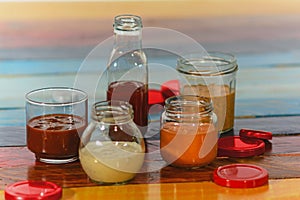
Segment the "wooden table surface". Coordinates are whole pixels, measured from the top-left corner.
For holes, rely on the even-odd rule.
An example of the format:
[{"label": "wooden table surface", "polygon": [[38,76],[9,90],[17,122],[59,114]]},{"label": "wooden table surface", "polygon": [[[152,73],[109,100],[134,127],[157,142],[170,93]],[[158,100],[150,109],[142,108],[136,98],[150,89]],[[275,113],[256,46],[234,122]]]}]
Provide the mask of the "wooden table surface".
[{"label": "wooden table surface", "polygon": [[[63,199],[99,199],[101,198],[112,199],[194,199],[197,197],[201,199],[266,199],[295,199],[300,198],[300,193],[298,189],[300,185],[300,147],[299,149],[300,138],[298,134],[280,134],[274,129],[274,136],[272,140],[266,144],[266,151],[263,155],[247,158],[238,158],[218,157],[208,166],[196,169],[184,169],[167,166],[161,157],[159,151],[159,141],[156,135],[154,138],[146,140],[148,144],[149,152],[146,156],[143,168],[150,172],[138,173],[135,178],[125,185],[117,186],[112,186],[97,184],[91,181],[82,169],[79,161],[67,164],[59,165],[47,164],[36,162],[34,156],[20,140],[11,140],[0,148],[0,190],[4,190],[7,185],[22,180],[43,180],[53,182],[63,187]],[[234,163],[246,163],[258,165],[266,169],[269,174],[269,184],[260,187],[248,189],[236,189],[228,188],[216,185],[212,179],[213,170],[220,166]],[[236,130],[225,135],[230,135],[237,134],[239,129],[244,126],[243,120],[236,120]],[[287,121],[298,121],[298,118],[289,117],[287,118],[282,118],[276,122],[283,124]],[[8,138],[11,132],[1,128],[0,134],[2,139]],[[15,128],[15,136],[25,136],[25,130],[21,128]],[[256,119],[252,119],[247,122],[248,126],[255,128]]]},{"label": "wooden table surface", "polygon": [[[4,199],[4,188],[9,184],[21,180],[32,179],[52,181],[63,187],[63,199],[217,199],[300,199],[300,150],[299,146],[300,120],[299,94],[300,54],[300,2],[293,0],[282,1],[272,0],[259,1],[261,0],[244,1],[232,0],[216,1],[198,0],[156,1],[148,0],[143,2],[133,1],[119,1],[80,2],[0,2],[0,177],[0,199]],[[89,180],[78,162],[62,165],[49,165],[36,162],[33,155],[25,146],[25,131],[24,94],[34,88],[52,86],[73,86],[77,73],[86,57],[97,45],[112,35],[112,20],[114,16],[122,13],[133,13],[143,16],[144,27],[161,27],[179,31],[196,40],[207,50],[231,52],[237,56],[239,65],[237,82],[235,135],[240,128],[251,128],[271,131],[275,134],[267,152],[263,155],[246,159],[218,158],[206,167],[192,170],[188,170],[165,166],[158,152],[158,136],[147,141],[153,154],[147,157],[144,167],[154,168],[164,166],[159,170],[138,174],[135,179],[125,185],[115,186],[97,185]],[[261,166],[268,170],[270,177],[268,185],[250,189],[235,189],[218,186],[211,179],[212,172],[216,167],[231,163],[249,163]],[[86,82],[82,89],[87,89],[91,86],[90,79],[106,67],[103,60],[90,70],[84,73]],[[153,129],[158,133],[158,127]]]}]

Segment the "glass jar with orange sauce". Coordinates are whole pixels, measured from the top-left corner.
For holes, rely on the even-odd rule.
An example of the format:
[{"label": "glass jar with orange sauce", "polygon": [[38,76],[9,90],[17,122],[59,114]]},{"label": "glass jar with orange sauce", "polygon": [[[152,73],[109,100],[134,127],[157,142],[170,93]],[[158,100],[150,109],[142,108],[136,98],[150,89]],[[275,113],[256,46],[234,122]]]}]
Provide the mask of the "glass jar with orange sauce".
[{"label": "glass jar with orange sauce", "polygon": [[163,159],[170,165],[177,167],[191,168],[204,166],[212,162],[216,158],[217,152],[217,142],[219,133],[217,126],[217,117],[213,111],[212,103],[210,98],[191,95],[183,95],[179,96],[174,96],[167,99],[165,103],[165,108],[161,118],[160,141],[160,152]]}]

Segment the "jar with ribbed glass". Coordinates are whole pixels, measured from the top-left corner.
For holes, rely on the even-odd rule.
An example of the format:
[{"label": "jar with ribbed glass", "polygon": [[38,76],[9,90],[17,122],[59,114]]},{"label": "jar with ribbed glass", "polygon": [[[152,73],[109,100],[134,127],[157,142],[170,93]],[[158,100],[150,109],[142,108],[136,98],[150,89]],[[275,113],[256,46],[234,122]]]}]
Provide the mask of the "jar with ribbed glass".
[{"label": "jar with ribbed glass", "polygon": [[167,99],[165,103],[165,108],[161,118],[160,141],[160,150],[162,158],[170,165],[178,167],[184,167],[189,168],[200,167],[209,164],[216,158],[217,152],[218,129],[217,126],[217,118],[213,111],[213,107],[210,98],[193,95],[182,95],[178,96],[174,96]]},{"label": "jar with ribbed glass", "polygon": [[214,111],[218,118],[218,128],[221,133],[227,132],[232,130],[234,126],[235,95],[236,93],[236,75],[238,68],[237,61],[234,55],[228,53],[216,52],[209,52],[205,55],[193,54],[187,55],[179,59],[177,63],[177,70],[182,76],[184,81],[181,81],[181,87],[180,91],[182,95],[197,95],[211,98],[214,106]]},{"label": "jar with ribbed glass", "polygon": [[92,180],[99,183],[114,184],[123,184],[134,178],[141,168],[143,164],[145,152],[145,144],[141,132],[133,121],[133,111],[132,107],[128,102],[120,101],[104,101],[93,104],[92,111],[91,121],[83,133],[79,149],[79,158],[83,169],[90,178]]}]

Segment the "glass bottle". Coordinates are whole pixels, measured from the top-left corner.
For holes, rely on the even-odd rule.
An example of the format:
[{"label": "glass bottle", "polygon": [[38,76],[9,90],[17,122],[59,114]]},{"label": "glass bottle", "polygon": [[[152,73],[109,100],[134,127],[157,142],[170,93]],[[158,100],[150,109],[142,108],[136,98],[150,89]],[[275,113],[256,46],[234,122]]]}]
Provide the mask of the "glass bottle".
[{"label": "glass bottle", "polygon": [[212,103],[210,98],[203,97],[192,95],[182,95],[180,96],[174,96],[167,99],[165,103],[165,109],[162,115],[161,121],[160,140],[160,150],[162,158],[169,164],[173,166],[190,168],[199,167],[206,165],[213,161],[217,155],[217,143],[218,139],[217,118],[213,111]]},{"label": "glass bottle", "polygon": [[128,181],[134,178],[141,168],[143,164],[145,152],[145,145],[142,134],[133,121],[133,112],[132,107],[128,102],[118,101],[104,101],[93,104],[92,111],[91,121],[83,133],[79,149],[79,159],[84,170],[91,180],[99,183],[118,184],[126,183]]},{"label": "glass bottle", "polygon": [[138,127],[139,127],[143,134],[147,131],[148,119],[148,69],[146,56],[142,49],[142,22],[140,16],[130,15],[120,15],[115,17],[114,22],[114,45],[108,64],[107,71],[108,81],[107,100],[120,100],[129,102],[133,106],[134,114],[134,121]]}]

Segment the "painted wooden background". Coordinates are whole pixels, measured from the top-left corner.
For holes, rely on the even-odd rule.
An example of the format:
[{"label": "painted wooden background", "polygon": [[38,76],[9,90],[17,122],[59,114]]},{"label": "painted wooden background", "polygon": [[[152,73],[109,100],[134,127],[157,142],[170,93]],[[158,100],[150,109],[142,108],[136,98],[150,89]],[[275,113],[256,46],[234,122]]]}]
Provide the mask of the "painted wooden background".
[{"label": "painted wooden background", "polygon": [[[112,22],[115,15],[123,13],[134,13],[142,16],[144,27],[155,27],[166,28],[178,31],[198,41],[206,50],[211,51],[215,50],[233,53],[237,56],[239,67],[237,79],[236,117],[240,118],[258,116],[273,116],[300,115],[300,109],[300,11],[300,2],[295,0],[279,1],[274,0],[258,1],[217,0],[179,1],[146,1],[142,2],[136,1],[121,2],[117,1],[85,2],[49,2],[45,3],[35,2],[12,3],[6,2],[0,2],[0,126],[24,126],[24,96],[26,92],[36,88],[51,86],[73,86],[78,71],[87,55],[100,43],[112,35]],[[83,75],[87,81],[82,87],[89,87],[89,80],[105,68],[105,59],[95,64]],[[158,36],[157,41],[162,40]]]}]

